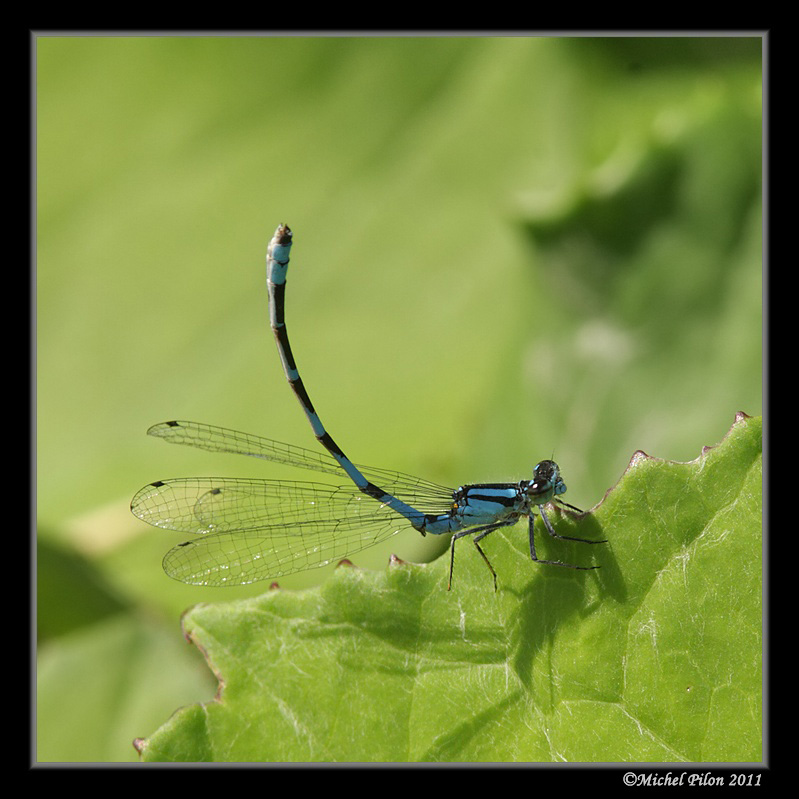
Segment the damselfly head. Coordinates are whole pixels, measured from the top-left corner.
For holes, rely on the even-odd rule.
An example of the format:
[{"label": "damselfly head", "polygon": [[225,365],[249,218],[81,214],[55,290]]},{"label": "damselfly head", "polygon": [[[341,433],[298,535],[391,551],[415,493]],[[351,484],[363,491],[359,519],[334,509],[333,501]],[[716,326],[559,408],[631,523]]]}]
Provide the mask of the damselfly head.
[{"label": "damselfly head", "polygon": [[566,486],[561,477],[558,464],[551,460],[545,460],[538,463],[534,469],[533,479],[528,485],[526,490],[529,497],[537,504],[545,504],[558,495],[566,492]]}]

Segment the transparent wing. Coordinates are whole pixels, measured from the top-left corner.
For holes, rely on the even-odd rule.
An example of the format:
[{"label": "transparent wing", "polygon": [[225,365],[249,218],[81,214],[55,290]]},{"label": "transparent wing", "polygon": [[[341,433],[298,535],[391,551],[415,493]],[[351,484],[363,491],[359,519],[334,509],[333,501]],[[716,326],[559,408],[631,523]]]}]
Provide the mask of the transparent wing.
[{"label": "transparent wing", "polygon": [[[214,452],[224,452],[240,454],[342,477],[344,472],[334,458],[299,446],[280,442],[241,432],[201,423],[182,421],[170,421],[153,425],[146,433],[172,443],[186,445]],[[451,501],[452,489],[403,473],[359,464],[355,464],[364,476],[376,485],[406,503],[426,512],[428,506],[440,508],[441,504]]]},{"label": "transparent wing", "polygon": [[304,482],[242,478],[180,478],[152,483],[139,490],[131,502],[131,511],[140,519],[155,527],[200,535],[211,533],[243,533],[277,527],[298,527],[297,536],[316,525],[345,527],[348,523],[358,525],[398,514],[349,485],[338,486]]},{"label": "transparent wing", "polygon": [[223,478],[186,478],[155,482],[141,489],[132,500],[131,509],[138,518],[156,527],[197,534],[200,538],[180,544],[167,553],[162,565],[169,576],[186,583],[200,585],[241,585],[322,566],[374,545],[411,526],[406,520],[386,506],[361,493],[353,486],[333,486],[302,482]]}]

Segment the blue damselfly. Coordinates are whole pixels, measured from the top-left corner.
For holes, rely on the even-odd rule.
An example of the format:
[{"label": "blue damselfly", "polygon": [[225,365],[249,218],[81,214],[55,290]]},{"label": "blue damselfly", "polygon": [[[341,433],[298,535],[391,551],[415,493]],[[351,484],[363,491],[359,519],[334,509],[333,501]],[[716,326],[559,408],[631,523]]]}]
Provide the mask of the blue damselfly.
[{"label": "blue damselfly", "polygon": [[492,574],[495,591],[498,577],[479,543],[492,532],[527,518],[530,556],[535,562],[580,570],[599,568],[537,558],[535,547],[534,524],[536,507],[549,534],[558,539],[594,544],[603,542],[556,534],[544,507],[552,502],[579,512],[559,497],[567,490],[555,461],[543,460],[534,467],[532,479],[511,483],[480,483],[452,489],[403,473],[355,464],[347,457],[325,429],[302,382],[291,349],[285,321],[285,288],[292,234],[287,225],[280,225],[268,247],[267,264],[270,320],[286,377],[307,417],[316,437],[329,454],[205,424],[173,420],[153,426],[147,433],[167,441],[217,452],[237,453],[323,473],[348,476],[351,483],[336,485],[280,480],[225,478],[179,478],[151,483],[137,492],[130,505],[135,516],[154,526],[199,536],[176,546],[164,558],[163,566],[169,576],[192,585],[243,585],[325,565],[376,544],[411,526],[422,534],[451,534],[448,590],[453,580],[455,542],[465,536],[473,536],[473,543]]}]

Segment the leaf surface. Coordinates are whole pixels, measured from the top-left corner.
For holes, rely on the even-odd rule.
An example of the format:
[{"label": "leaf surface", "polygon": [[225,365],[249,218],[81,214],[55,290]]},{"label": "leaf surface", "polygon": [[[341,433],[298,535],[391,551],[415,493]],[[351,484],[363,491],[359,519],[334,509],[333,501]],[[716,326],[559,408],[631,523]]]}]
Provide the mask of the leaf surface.
[{"label": "leaf surface", "polygon": [[427,761],[758,761],[761,755],[761,420],[740,415],[724,440],[689,463],[668,462],[637,453],[622,478],[598,506],[582,517],[562,516],[556,524],[561,534],[610,540],[599,546],[547,540],[540,523],[536,532],[543,556],[601,565],[598,571],[576,572],[530,563],[523,526],[487,538],[485,547],[499,575],[499,592],[492,592],[489,572],[467,541],[458,542],[453,590],[446,592],[447,557],[425,566],[393,561],[385,571],[366,571],[343,564],[323,586],[301,591],[272,590],[254,599],[194,607],[184,618],[185,632],[205,653],[221,684],[217,700],[180,710],[141,747],[143,760],[384,762]]}]

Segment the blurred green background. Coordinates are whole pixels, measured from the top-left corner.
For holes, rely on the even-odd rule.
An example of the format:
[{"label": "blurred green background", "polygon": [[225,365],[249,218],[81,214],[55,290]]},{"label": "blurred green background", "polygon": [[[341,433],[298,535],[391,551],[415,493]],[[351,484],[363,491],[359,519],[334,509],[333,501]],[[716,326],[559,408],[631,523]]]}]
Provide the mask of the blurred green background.
[{"label": "blurred green background", "polygon": [[[144,483],[169,477],[215,475],[314,478],[249,459],[168,446],[144,435],[151,423],[177,418],[222,425],[314,448],[311,430],[284,380],[268,323],[264,270],[265,248],[278,222],[288,222],[295,234],[286,311],[295,353],[311,397],[328,428],[353,461],[411,472],[445,484],[529,478],[534,462],[553,455],[563,468],[571,503],[588,509],[617,481],[636,448],[666,459],[690,460],[723,437],[738,410],[761,413],[761,41],[758,37],[620,38],[75,37],[36,39],[37,357],[38,662],[37,755],[40,761],[135,761],[131,738],[148,735],[180,705],[212,698],[216,685],[199,655],[180,637],[179,613],[193,603],[253,595],[268,586],[211,590],[178,585],[163,574],[159,561],[182,536],[152,529],[130,516],[129,499]],[[443,544],[410,532],[353,559],[360,565],[382,569],[391,551],[409,560],[430,559]],[[280,580],[285,587],[308,585],[325,577],[321,571]]]}]

